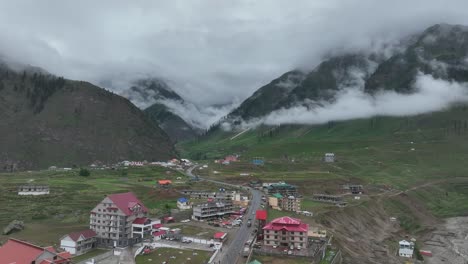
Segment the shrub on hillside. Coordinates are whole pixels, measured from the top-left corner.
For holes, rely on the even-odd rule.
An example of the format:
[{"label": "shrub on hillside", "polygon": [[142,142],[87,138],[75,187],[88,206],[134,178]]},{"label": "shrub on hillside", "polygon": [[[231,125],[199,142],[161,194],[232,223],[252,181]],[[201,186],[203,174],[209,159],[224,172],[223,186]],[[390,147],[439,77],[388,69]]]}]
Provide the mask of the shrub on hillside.
[{"label": "shrub on hillside", "polygon": [[84,168],[81,168],[79,172],[79,175],[82,176],[86,177],[90,175],[90,171]]}]

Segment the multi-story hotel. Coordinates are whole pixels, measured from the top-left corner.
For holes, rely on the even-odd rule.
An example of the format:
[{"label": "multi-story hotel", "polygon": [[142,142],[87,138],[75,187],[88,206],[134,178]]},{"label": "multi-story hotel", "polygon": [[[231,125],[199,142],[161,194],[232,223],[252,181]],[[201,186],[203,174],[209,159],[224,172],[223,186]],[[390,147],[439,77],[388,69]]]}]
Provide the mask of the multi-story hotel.
[{"label": "multi-story hotel", "polygon": [[304,248],[308,247],[308,237],[309,225],[305,223],[301,222],[301,220],[289,217],[284,217],[278,218],[268,223],[263,227],[264,237],[264,246],[282,246],[300,248]]},{"label": "multi-story hotel", "polygon": [[154,221],[147,218],[148,210],[143,204],[132,192],[109,195],[105,198],[91,211],[90,220],[90,228],[96,232],[97,242],[99,246],[110,247],[124,247],[138,243],[146,235],[151,235],[153,224],[157,224],[161,221]]}]

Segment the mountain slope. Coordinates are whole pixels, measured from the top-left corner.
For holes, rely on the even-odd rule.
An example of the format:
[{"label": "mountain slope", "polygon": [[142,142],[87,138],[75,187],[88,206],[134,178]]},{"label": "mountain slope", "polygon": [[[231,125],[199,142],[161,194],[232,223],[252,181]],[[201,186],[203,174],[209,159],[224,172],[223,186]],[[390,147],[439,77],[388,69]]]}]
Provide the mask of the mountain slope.
[{"label": "mountain slope", "polygon": [[165,133],[151,122],[141,111],[127,100],[86,82],[72,81],[44,74],[28,72],[17,73],[7,68],[3,65],[0,69],[0,137],[0,169],[10,169],[14,167],[23,169],[30,168],[42,168],[53,165],[61,166],[84,165],[95,161],[114,162],[127,159],[132,160],[164,160],[176,154]]},{"label": "mountain slope", "polygon": [[244,120],[248,120],[264,116],[274,111],[282,108],[286,108],[309,101],[318,101],[323,100],[328,101],[333,100],[335,93],[344,86],[349,85],[355,85],[362,76],[358,75],[362,73],[367,75],[373,68],[375,63],[363,54],[347,54],[333,57],[319,64],[313,71],[306,73],[296,70],[288,72],[284,74],[267,85],[263,86],[247,99],[236,109],[228,115],[228,120],[236,120],[238,124],[240,119]]},{"label": "mountain slope", "polygon": [[190,140],[197,136],[198,132],[193,128],[179,116],[172,112],[168,107],[161,103],[156,103],[148,107],[144,111],[153,122],[158,123],[161,128],[167,133],[172,141],[175,142]]},{"label": "mountain slope", "polygon": [[431,76],[436,79],[459,82],[468,82],[468,27],[456,25],[441,24],[430,27],[420,34],[415,36],[408,42],[404,41],[399,52],[388,58],[377,52],[368,54],[362,53],[351,53],[332,56],[327,58],[310,72],[290,71],[257,90],[252,96],[248,98],[236,109],[229,114],[226,119],[221,121],[236,125],[246,122],[256,122],[276,111],[300,106],[304,106],[308,111],[324,105],[336,102],[338,96],[351,89],[371,98],[381,91],[389,91],[401,94],[410,94],[416,92],[415,85],[419,73]]},{"label": "mountain slope", "polygon": [[184,100],[163,81],[155,79],[138,80],[132,87],[122,93],[121,95],[127,98],[142,109],[144,109],[144,111],[154,123],[160,126],[169,136],[172,141],[175,142],[193,139],[197,136],[198,131],[191,126],[182,118],[163,103],[166,101],[171,101],[181,105],[184,105]]},{"label": "mountain slope", "polygon": [[391,90],[403,93],[408,93],[413,92],[412,85],[414,84],[417,73],[419,71],[425,74],[430,74],[437,78],[462,82],[468,82],[468,27],[457,25],[438,24],[429,28],[422,33],[414,44],[410,45],[403,53],[395,55],[381,64],[365,83],[365,91],[369,93],[373,93],[379,90]]}]

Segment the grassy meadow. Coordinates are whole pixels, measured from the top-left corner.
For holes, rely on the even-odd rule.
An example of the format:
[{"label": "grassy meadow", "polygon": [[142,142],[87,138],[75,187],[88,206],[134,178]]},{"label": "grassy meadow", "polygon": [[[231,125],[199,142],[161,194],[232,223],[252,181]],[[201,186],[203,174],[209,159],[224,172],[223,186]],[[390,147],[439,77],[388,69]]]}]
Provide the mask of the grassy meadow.
[{"label": "grassy meadow", "polygon": [[[414,210],[428,210],[437,218],[468,215],[468,169],[465,164],[468,159],[468,114],[466,106],[457,106],[444,111],[409,117],[379,117],[330,123],[322,125],[284,125],[276,127],[260,127],[252,129],[233,139],[238,132],[216,130],[191,142],[185,142],[178,145],[179,151],[188,157],[201,157],[209,167],[198,171],[203,176],[232,182],[243,183],[258,179],[265,182],[284,181],[299,186],[300,192],[304,196],[303,209],[317,213],[336,209],[332,206],[315,202],[310,199],[313,193],[341,194],[340,185],[347,183],[363,184],[368,197],[356,201],[350,196],[347,200],[351,206],[367,206],[366,199],[378,198],[381,194],[403,192],[411,202],[422,203],[421,207],[413,208],[403,201],[390,196],[384,207],[401,216],[402,225],[415,232],[421,229],[421,225],[414,214]],[[215,164],[213,160],[232,154],[240,154],[240,161],[229,165]],[[327,164],[322,161],[324,153],[335,152],[337,162]],[[264,157],[265,166],[256,166],[251,164],[252,157]],[[273,212],[279,216],[285,212]],[[251,176],[240,176],[246,173]]]},{"label": "grassy meadow", "polygon": [[212,254],[212,253],[207,251],[193,250],[186,250],[170,248],[158,248],[149,254],[144,255],[140,255],[136,257],[136,264],[148,264],[157,263],[159,264],[164,262],[169,263],[192,264],[202,264],[207,263]]},{"label": "grassy meadow", "polygon": [[[133,191],[149,209],[152,216],[160,216],[166,209],[167,205],[172,208],[176,208],[176,199],[182,196],[176,191],[197,186],[201,183],[192,182],[182,173],[160,167],[146,167],[144,168],[133,168],[118,170],[91,170],[91,175],[86,177],[78,176],[78,170],[68,171],[44,171],[9,173],[0,174],[0,224],[2,228],[15,219],[24,221],[26,226],[23,231],[11,234],[11,236],[31,241],[43,245],[51,245],[59,243],[59,239],[62,235],[88,227],[89,219],[89,212],[108,194]],[[46,184],[50,186],[50,195],[32,197],[17,195],[17,186],[27,184]],[[157,188],[155,182],[160,179],[169,179],[173,181],[173,187],[168,189]],[[7,236],[0,235],[0,240],[6,240]],[[199,188],[207,188],[206,184]]]}]

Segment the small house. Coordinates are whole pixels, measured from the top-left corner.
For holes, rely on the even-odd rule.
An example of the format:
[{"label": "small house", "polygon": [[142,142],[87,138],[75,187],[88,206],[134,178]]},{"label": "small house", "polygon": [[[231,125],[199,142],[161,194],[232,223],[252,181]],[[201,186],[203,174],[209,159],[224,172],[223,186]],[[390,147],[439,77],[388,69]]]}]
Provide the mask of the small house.
[{"label": "small house", "polygon": [[60,248],[74,255],[79,255],[83,254],[92,249],[96,247],[96,237],[97,235],[95,231],[88,229],[85,230],[71,233],[64,236],[60,239]]},{"label": "small house", "polygon": [[333,153],[325,153],[324,160],[324,162],[328,163],[332,163],[335,162],[335,154]]},{"label": "small house", "polygon": [[344,193],[357,194],[362,194],[364,191],[363,185],[353,184],[346,184],[342,186],[342,189]]},{"label": "small house", "polygon": [[413,257],[414,249],[414,242],[409,242],[405,240],[403,240],[399,242],[399,255],[400,257],[411,258]]},{"label": "small house", "polygon": [[230,156],[226,156],[224,159],[224,161],[232,162],[236,162],[238,161],[238,157],[235,155],[229,155]]},{"label": "small house", "polygon": [[167,231],[163,230],[159,230],[161,231],[157,231],[153,232],[153,239],[155,240],[159,240],[163,239],[166,235]]},{"label": "small house", "polygon": [[50,193],[49,186],[45,185],[24,185],[18,187],[18,195],[47,195]]},{"label": "small house", "polygon": [[171,186],[172,182],[171,180],[159,180],[158,183],[159,186],[165,188],[167,188]]},{"label": "small house", "polygon": [[226,239],[227,235],[227,233],[222,232],[218,232],[214,234],[214,239],[220,242],[222,242]]},{"label": "small house", "polygon": [[192,208],[192,207],[188,199],[184,197],[177,199],[177,207],[181,210],[188,210]]}]

